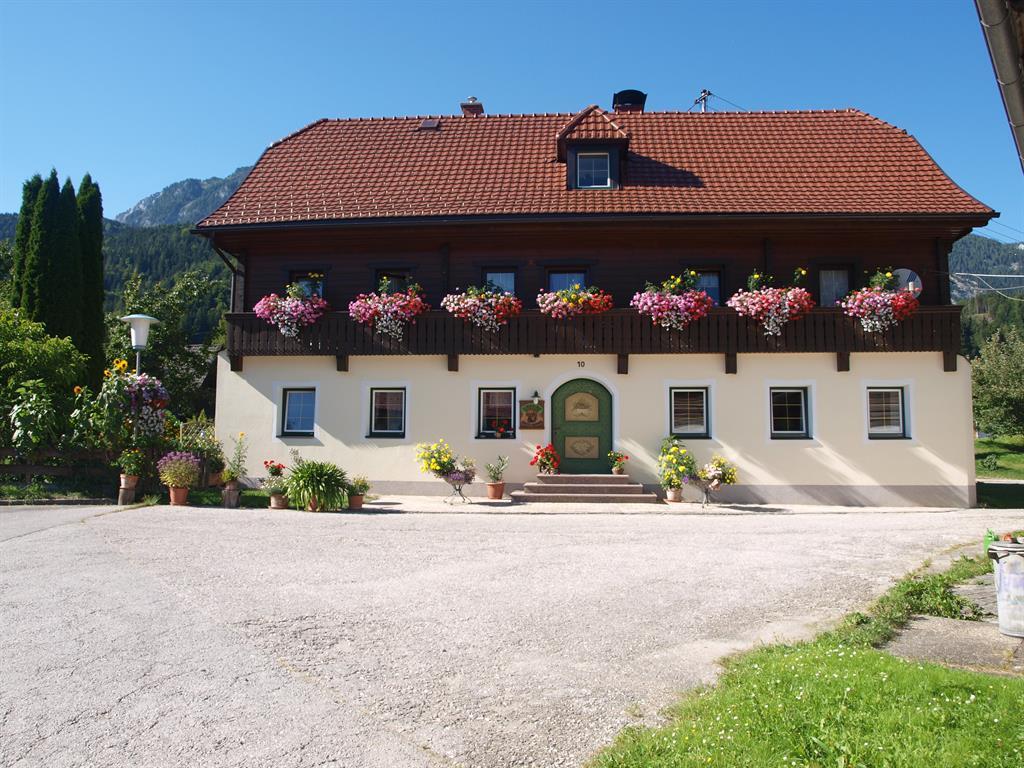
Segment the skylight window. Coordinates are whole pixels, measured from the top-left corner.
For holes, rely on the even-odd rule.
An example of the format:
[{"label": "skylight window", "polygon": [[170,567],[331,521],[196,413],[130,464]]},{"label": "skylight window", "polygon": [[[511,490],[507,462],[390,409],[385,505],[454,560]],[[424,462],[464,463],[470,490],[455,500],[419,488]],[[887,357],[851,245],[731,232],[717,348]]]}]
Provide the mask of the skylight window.
[{"label": "skylight window", "polygon": [[607,188],[611,187],[610,178],[610,166],[609,153],[578,153],[577,158],[577,188]]}]

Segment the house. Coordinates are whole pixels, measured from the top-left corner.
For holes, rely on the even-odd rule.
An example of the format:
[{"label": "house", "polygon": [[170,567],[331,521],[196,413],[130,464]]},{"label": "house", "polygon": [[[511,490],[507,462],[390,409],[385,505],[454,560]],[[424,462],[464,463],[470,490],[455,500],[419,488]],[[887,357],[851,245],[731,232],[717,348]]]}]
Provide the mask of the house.
[{"label": "house", "polygon": [[[318,120],[270,146],[232,197],[196,226],[233,269],[231,313],[217,380],[217,427],[222,436],[246,431],[254,459],[287,460],[291,447],[369,477],[379,493],[444,493],[444,485],[418,472],[415,444],[445,437],[457,452],[484,461],[511,454],[511,487],[533,478],[528,462],[536,444],[555,443],[565,473],[608,472],[607,450],[629,453],[630,476],[654,489],[658,447],[665,435],[679,435],[700,462],[720,453],[738,465],[740,481],[720,497],[738,501],[861,504],[966,505],[975,500],[969,365],[959,357],[959,308],[950,303],[946,258],[954,241],[997,214],[953,183],[909,133],[859,110],[728,113],[648,112],[641,91],[623,91],[609,111],[593,105],[576,113],[491,115],[473,98],[454,116]],[[802,266],[818,307],[774,338],[724,304],[756,272],[786,277]],[[868,333],[834,303],[878,267],[891,267],[920,289],[920,309],[894,329]],[[720,306],[682,330],[663,330],[628,305],[634,293],[686,267]],[[418,282],[433,308],[395,340],[349,318],[346,307],[356,295],[374,290],[383,276],[399,287]],[[518,294],[525,310],[496,333],[471,326],[439,308],[447,292],[488,281]],[[333,310],[293,339],[284,336],[251,311],[260,298],[298,280],[323,295]],[[615,308],[603,314],[555,320],[537,311],[536,294],[577,284],[598,286],[612,295]]]}]

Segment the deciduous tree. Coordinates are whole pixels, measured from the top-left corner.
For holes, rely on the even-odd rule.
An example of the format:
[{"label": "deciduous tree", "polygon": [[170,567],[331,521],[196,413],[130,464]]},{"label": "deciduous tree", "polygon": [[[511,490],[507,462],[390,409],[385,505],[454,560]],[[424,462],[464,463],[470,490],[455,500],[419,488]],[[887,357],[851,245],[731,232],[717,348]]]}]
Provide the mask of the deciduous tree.
[{"label": "deciduous tree", "polygon": [[974,412],[976,421],[981,430],[996,435],[1015,435],[1024,434],[1024,361],[1024,337],[1017,328],[1010,328],[992,335],[982,348],[980,356],[973,361],[972,366]]}]

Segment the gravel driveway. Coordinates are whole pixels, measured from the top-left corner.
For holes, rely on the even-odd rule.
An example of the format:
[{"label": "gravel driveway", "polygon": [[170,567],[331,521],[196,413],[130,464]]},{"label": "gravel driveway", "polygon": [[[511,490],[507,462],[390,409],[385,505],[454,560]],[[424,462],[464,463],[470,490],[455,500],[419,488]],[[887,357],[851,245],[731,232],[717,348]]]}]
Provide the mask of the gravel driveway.
[{"label": "gravel driveway", "polygon": [[104,510],[0,509],[0,764],[7,766],[435,766],[577,766],[628,723],[653,717],[682,690],[713,679],[719,656],[762,639],[794,634],[864,603],[925,557],[955,543],[980,537],[985,528],[1021,524],[1021,512],[990,511],[721,516],[624,515],[556,516],[405,514],[324,515],[290,512],[172,509],[164,507],[101,514]]}]

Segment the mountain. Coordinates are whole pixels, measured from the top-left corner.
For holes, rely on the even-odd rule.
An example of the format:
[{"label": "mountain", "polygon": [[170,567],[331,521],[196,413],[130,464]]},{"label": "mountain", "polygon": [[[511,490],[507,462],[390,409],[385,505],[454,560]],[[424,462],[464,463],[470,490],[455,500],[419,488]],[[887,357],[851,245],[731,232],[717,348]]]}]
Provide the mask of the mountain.
[{"label": "mountain", "polygon": [[149,227],[173,224],[194,224],[216,209],[236,190],[250,170],[251,166],[239,168],[227,177],[213,177],[203,180],[191,178],[176,182],[140,201],[126,211],[115,216],[118,222],[135,227]]},{"label": "mountain", "polygon": [[[956,242],[950,255],[950,273],[967,272],[986,274],[1024,275],[1024,242],[1005,244],[990,238],[970,234]],[[951,274],[952,293],[955,300],[965,299],[978,293],[991,289],[1005,289],[1024,284],[1024,280],[1017,279],[981,278],[968,278]],[[1008,291],[1017,295],[1022,291]]]}]

